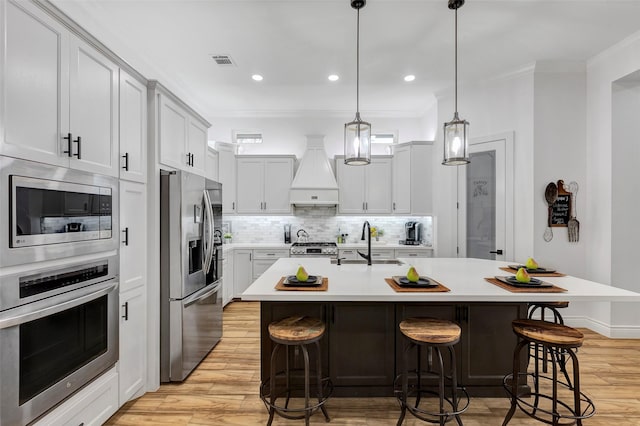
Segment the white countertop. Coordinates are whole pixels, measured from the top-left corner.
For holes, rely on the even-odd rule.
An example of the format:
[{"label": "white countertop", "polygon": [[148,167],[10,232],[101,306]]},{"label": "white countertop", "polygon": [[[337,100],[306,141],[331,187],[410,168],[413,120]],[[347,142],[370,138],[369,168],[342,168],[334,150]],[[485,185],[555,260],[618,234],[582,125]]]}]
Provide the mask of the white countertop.
[{"label": "white countertop", "polygon": [[[328,258],[283,258],[278,260],[243,293],[242,300],[255,301],[366,301],[393,302],[411,301],[422,302],[504,302],[565,301],[601,301],[640,302],[640,294],[574,277],[544,277],[543,280],[568,290],[564,293],[513,293],[485,281],[483,278],[510,274],[498,268],[514,262],[506,262],[461,258],[419,258],[403,259],[404,265],[378,265],[354,264],[332,265]],[[383,280],[394,275],[405,275],[410,264],[415,266],[420,275],[431,277],[450,289],[450,292],[396,292]],[[279,291],[274,288],[281,277],[295,274],[299,265],[303,265],[309,274],[327,277],[329,282],[328,291]]]},{"label": "white countertop", "polygon": [[[223,250],[236,249],[290,249],[291,244],[268,242],[262,242],[258,243],[237,243],[223,244]],[[396,249],[401,248],[406,249],[433,250],[433,247],[421,245],[411,246],[413,245],[404,245],[396,243],[378,242],[372,242],[372,248],[383,248]],[[351,249],[355,248],[360,249],[366,249],[366,243],[342,243],[337,245],[338,249]]]}]

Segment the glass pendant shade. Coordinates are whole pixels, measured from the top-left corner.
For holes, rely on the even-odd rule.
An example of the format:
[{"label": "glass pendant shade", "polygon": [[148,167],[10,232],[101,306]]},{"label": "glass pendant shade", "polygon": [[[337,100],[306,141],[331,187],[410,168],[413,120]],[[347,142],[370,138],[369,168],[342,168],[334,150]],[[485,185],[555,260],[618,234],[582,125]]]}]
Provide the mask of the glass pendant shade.
[{"label": "glass pendant shade", "polygon": [[460,119],[457,112],[456,112],[453,119],[451,121],[444,124],[444,159],[442,163],[444,165],[462,165],[470,163],[468,152],[469,128],[469,122]]},{"label": "glass pendant shade", "polygon": [[344,137],[344,142],[345,164],[352,165],[366,165],[371,163],[371,146],[370,142],[371,134],[371,127],[370,123],[365,122],[360,119],[358,112],[354,121],[345,124]]}]

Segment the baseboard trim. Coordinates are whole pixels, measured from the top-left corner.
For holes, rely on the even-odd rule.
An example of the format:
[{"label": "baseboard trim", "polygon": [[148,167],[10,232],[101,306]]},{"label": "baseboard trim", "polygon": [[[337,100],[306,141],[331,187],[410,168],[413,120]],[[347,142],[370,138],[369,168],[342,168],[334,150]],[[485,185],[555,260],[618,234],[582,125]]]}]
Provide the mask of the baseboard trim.
[{"label": "baseboard trim", "polygon": [[572,316],[570,317],[564,317],[565,324],[577,328],[587,328],[593,331],[610,338],[629,339],[640,339],[640,327],[628,325],[626,326],[613,326],[600,321],[595,320],[591,318],[582,316]]}]

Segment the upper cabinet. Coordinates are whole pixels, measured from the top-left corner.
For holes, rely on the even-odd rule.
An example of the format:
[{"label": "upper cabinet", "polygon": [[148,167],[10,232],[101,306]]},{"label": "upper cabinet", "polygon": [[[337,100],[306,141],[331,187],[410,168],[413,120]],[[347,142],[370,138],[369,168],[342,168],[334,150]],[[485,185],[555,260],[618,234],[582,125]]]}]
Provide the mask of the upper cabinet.
[{"label": "upper cabinet", "polygon": [[160,163],[175,168],[198,174],[204,177],[206,165],[207,131],[210,124],[187,106],[156,81],[150,81],[149,86],[155,99],[155,104],[158,109],[157,113],[158,127],[157,133],[160,153]]},{"label": "upper cabinet", "polygon": [[403,215],[432,215],[432,157],[433,141],[415,141],[394,145],[393,168],[393,201],[392,206],[394,214]]},{"label": "upper cabinet", "polygon": [[4,125],[0,148],[1,154],[115,176],[118,176],[118,89],[119,69],[117,65],[100,52],[77,37],[32,2],[3,1],[0,7],[5,7],[4,15],[0,57],[4,60],[1,92],[4,103],[2,111]]},{"label": "upper cabinet", "polygon": [[243,156],[237,158],[236,174],[237,178],[237,214],[288,214],[292,212],[289,196],[289,190],[293,178],[294,156]]},{"label": "upper cabinet", "polygon": [[120,70],[120,108],[119,112],[120,126],[120,178],[128,180],[146,183],[147,123],[147,87],[128,74],[124,70]]},{"label": "upper cabinet", "polygon": [[218,174],[219,180],[222,184],[222,211],[223,215],[236,214],[236,159],[234,151],[234,146],[231,144],[217,142],[216,146],[218,153]]},{"label": "upper cabinet", "polygon": [[206,159],[205,168],[206,172],[205,176],[210,180],[219,181],[219,156],[218,151],[210,147],[207,147],[206,154]]},{"label": "upper cabinet", "polygon": [[392,158],[388,156],[380,156],[372,157],[371,164],[364,166],[352,166],[344,164],[344,157],[336,156],[336,164],[337,180],[339,188],[339,198],[338,213],[343,214],[387,214],[392,212]]}]

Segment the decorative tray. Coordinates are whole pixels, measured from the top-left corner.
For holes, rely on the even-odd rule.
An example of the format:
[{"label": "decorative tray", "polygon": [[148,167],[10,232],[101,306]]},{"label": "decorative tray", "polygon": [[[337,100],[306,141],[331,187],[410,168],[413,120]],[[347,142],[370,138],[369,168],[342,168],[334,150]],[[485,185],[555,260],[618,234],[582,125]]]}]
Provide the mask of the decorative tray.
[{"label": "decorative tray", "polygon": [[552,287],[553,284],[542,281],[538,279],[532,277],[528,283],[520,282],[516,280],[515,276],[495,276],[495,279],[512,286],[516,287],[543,288],[548,287]]},{"label": "decorative tray", "polygon": [[295,275],[291,275],[286,277],[286,278],[282,284],[286,286],[294,286],[298,287],[307,286],[320,286],[323,281],[323,276],[310,275],[306,281],[301,281],[297,279]]},{"label": "decorative tray", "polygon": [[407,276],[392,276],[392,278],[399,286],[404,287],[423,288],[436,287],[439,285],[436,283],[431,281],[426,277],[421,276],[417,282],[413,282],[408,280]]},{"label": "decorative tray", "polygon": [[528,268],[527,269],[525,265],[508,265],[508,267],[514,270],[517,270],[521,268],[525,268],[526,269],[528,273],[532,273],[541,274],[547,273],[551,274],[556,272],[556,270],[552,269],[540,268],[542,267],[534,268]]}]

